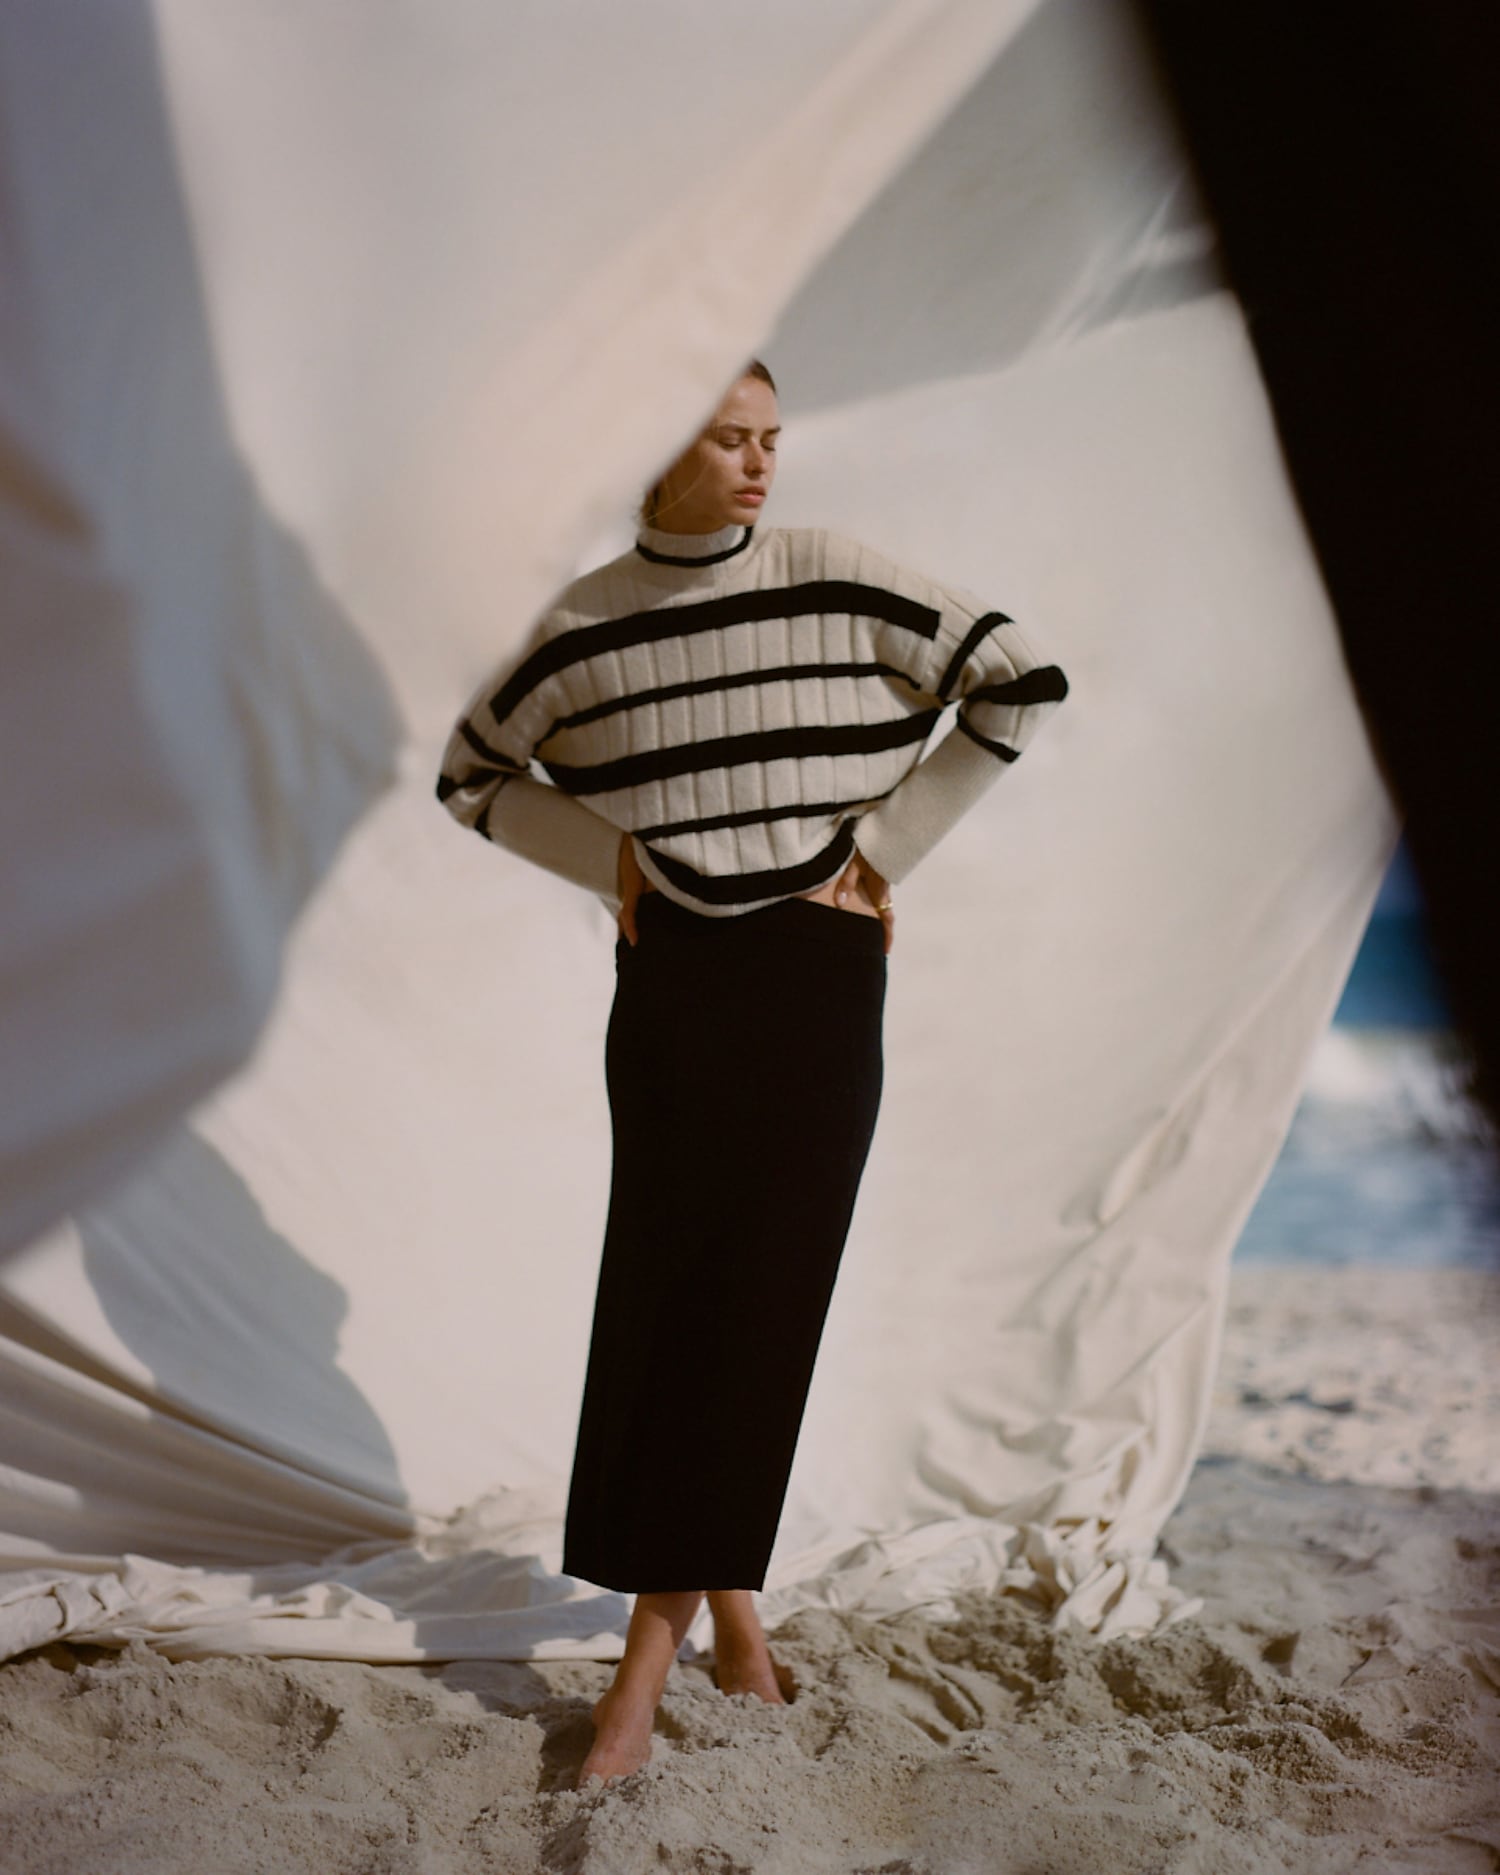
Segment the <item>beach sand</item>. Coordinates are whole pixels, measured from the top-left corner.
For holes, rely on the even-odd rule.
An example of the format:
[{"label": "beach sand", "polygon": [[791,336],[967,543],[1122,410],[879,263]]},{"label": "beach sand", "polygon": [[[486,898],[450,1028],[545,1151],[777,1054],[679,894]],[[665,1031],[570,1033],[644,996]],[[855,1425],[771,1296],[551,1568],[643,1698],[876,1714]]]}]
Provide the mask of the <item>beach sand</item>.
[{"label": "beach sand", "polygon": [[772,1636],[800,1691],[785,1708],[717,1693],[706,1660],[674,1664],[649,1766],[615,1785],[570,1788],[591,1739],[587,1708],[613,1674],[602,1661],[391,1666],[253,1658],[169,1662],[137,1642],[122,1652],[54,1644],[0,1667],[0,1868],[8,1875],[519,1875],[706,1871],[718,1875],[1225,1875],[1246,1871],[1490,1871],[1500,1864],[1500,1277],[1482,1272],[1237,1266],[1219,1382],[1200,1462],[1162,1541],[1177,1584],[1205,1600],[1201,1613],[1151,1635],[1106,1642],[1052,1629],[1019,1597],[972,1595],[955,1622],[803,1612]]}]

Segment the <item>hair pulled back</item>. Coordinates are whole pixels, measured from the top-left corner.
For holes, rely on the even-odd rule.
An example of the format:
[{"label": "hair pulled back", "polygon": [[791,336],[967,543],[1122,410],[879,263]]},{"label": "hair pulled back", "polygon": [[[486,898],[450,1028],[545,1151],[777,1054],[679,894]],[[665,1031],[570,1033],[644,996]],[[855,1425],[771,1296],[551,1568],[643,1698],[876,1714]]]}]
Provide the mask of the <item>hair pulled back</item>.
[{"label": "hair pulled back", "polygon": [[[642,525],[651,526],[659,509],[662,485],[661,477],[647,489],[638,510],[638,520]],[[777,388],[773,377],[767,366],[757,358],[751,358],[733,382],[749,377],[764,382],[775,395]]]}]

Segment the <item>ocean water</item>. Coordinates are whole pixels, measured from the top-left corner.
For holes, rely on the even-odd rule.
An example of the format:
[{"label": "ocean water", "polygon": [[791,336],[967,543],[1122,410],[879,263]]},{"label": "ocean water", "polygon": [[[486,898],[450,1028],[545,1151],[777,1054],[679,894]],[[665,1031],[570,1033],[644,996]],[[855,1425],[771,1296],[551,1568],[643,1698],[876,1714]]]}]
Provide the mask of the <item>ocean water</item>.
[{"label": "ocean water", "polygon": [[1319,1040],[1289,1136],[1235,1249],[1235,1261],[1500,1268],[1500,1169],[1484,1118],[1464,1097],[1462,1068],[1451,1030],[1336,1024]]},{"label": "ocean water", "polygon": [[1290,1134],[1235,1250],[1236,1260],[1500,1268],[1500,1157],[1483,1116],[1463,1096],[1464,1075],[1444,992],[1429,950],[1419,894],[1405,852],[1398,849],[1329,1030],[1318,1042]]}]

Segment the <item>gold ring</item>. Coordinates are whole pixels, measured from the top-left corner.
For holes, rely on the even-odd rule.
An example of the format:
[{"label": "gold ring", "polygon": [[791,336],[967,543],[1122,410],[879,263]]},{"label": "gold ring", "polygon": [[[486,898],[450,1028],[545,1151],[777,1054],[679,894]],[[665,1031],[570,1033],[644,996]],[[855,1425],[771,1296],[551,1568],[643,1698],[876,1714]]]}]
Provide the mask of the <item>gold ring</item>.
[{"label": "gold ring", "polygon": [[889,899],[877,905],[876,909],[882,911],[891,908],[893,901]]}]

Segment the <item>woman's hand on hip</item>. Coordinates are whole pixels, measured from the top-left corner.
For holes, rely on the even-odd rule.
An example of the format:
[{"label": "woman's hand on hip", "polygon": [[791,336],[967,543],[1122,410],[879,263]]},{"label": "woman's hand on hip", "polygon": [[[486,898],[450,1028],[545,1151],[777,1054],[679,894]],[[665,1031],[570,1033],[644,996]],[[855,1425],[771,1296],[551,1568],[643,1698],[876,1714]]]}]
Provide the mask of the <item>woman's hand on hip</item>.
[{"label": "woman's hand on hip", "polygon": [[894,915],[890,885],[856,849],[843,873],[826,885],[801,896],[823,902],[858,915],[879,916],[884,928],[884,950],[889,955],[894,941]]},{"label": "woman's hand on hip", "polygon": [[617,919],[619,929],[633,947],[637,944],[636,906],[643,893],[656,889],[641,869],[630,834],[622,833],[619,850],[617,873],[621,904]]}]

